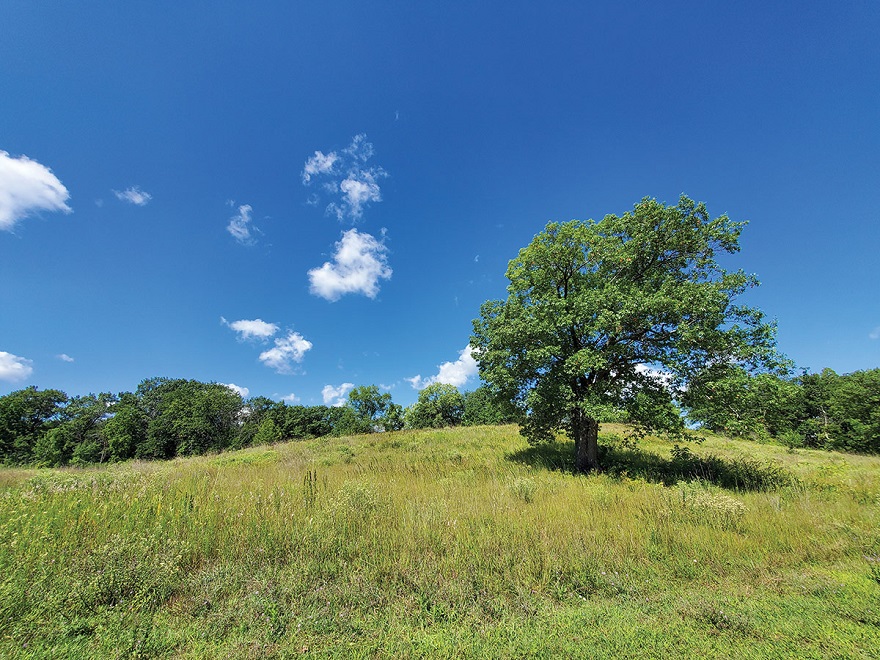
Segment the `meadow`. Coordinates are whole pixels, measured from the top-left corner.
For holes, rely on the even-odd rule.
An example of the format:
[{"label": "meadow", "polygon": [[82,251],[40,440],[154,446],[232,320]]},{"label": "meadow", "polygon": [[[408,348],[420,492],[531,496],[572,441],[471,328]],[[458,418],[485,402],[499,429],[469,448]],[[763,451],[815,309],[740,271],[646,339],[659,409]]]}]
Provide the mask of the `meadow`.
[{"label": "meadow", "polygon": [[602,425],[603,473],[576,477],[570,471],[571,444],[530,448],[512,426],[406,431],[285,443],[164,462],[131,462],[86,469],[0,469],[0,656],[5,658],[584,657],[872,658],[880,647],[880,458],[737,441],[715,436],[682,445],[651,437],[631,446],[620,426]]}]

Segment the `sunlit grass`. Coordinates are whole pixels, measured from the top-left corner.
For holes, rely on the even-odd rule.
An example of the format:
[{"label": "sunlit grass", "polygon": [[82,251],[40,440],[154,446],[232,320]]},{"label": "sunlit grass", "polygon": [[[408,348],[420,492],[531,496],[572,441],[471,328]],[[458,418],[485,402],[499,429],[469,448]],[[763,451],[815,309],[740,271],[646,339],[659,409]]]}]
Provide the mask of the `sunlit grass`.
[{"label": "sunlit grass", "polygon": [[[558,657],[689,657],[698,654],[732,657],[872,657],[880,645],[880,585],[874,559],[880,555],[880,459],[708,438],[676,456],[671,442],[647,438],[636,450],[618,445],[604,450],[613,470],[581,478],[566,470],[571,446],[531,451],[513,427],[480,427],[320,439],[162,463],[135,462],[99,469],[38,471],[0,470],[0,654],[4,657],[281,657],[304,653],[344,657]],[[624,428],[607,426],[605,436],[623,435]],[[693,481],[691,472],[716,479]]]}]

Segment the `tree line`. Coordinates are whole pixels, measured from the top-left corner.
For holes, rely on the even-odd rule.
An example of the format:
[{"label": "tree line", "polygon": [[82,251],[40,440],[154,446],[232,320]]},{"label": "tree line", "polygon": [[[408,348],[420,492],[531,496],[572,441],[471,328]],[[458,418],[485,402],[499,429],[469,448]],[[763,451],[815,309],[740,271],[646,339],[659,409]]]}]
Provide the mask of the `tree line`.
[{"label": "tree line", "polygon": [[417,402],[405,409],[392,401],[391,395],[374,385],[355,387],[342,407],[292,405],[264,397],[244,398],[223,384],[171,378],[152,378],[142,381],[134,392],[108,393],[69,396],[60,390],[29,387],[0,397],[0,463],[11,465],[58,466],[81,465],[139,459],[164,459],[208,453],[282,441],[417,428],[505,423],[510,419],[483,388],[462,394],[451,385],[434,384],[421,391]]},{"label": "tree line", "polygon": [[732,369],[720,376],[695,381],[682,398],[688,405],[688,417],[712,430],[735,436],[759,439],[774,438],[792,447],[806,447],[865,453],[880,453],[880,369],[864,370],[842,375],[830,369],[817,373],[805,373],[793,379],[767,373],[752,376],[740,369]]}]

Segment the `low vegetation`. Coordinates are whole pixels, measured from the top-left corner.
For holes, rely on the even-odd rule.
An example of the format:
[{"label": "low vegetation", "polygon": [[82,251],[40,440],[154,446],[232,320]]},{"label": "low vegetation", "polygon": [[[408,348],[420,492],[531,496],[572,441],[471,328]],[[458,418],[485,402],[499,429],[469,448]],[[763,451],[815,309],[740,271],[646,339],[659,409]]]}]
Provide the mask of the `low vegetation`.
[{"label": "low vegetation", "polygon": [[0,469],[0,656],[85,658],[442,657],[875,657],[880,644],[880,458],[749,443],[709,435],[702,443],[676,444],[650,437],[633,446],[620,426],[604,425],[599,438],[604,472],[574,476],[571,443],[529,446],[512,426],[403,431],[314,439],[160,462],[132,461],[90,468]]}]

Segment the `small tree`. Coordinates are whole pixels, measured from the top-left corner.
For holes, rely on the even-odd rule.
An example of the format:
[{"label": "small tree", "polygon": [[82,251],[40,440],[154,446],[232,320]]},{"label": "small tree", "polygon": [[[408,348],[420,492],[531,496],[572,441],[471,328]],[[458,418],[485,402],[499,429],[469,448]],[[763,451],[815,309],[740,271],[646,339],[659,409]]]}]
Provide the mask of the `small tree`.
[{"label": "small tree", "polygon": [[407,428],[439,428],[461,424],[465,401],[463,396],[453,385],[438,383],[434,383],[423,389],[419,394],[418,400],[406,412],[405,420]]},{"label": "small tree", "polygon": [[754,276],[722,270],[715,258],[718,253],[735,253],[744,223],[730,221],[726,215],[711,220],[704,206],[682,196],[677,206],[666,206],[648,197],[622,216],[609,215],[600,221],[551,223],[508,265],[508,299],[484,303],[474,325],[473,342],[481,376],[497,395],[513,403],[520,414],[523,434],[532,442],[550,441],[562,430],[575,441],[575,469],[585,471],[599,468],[597,439],[599,420],[623,414],[644,429],[679,432],[684,428],[681,416],[670,414],[674,391],[712,364],[735,364],[749,371],[775,364],[774,329],[758,310],[733,304],[733,299],[758,283]]},{"label": "small tree", "polygon": [[392,400],[389,393],[380,393],[378,386],[374,385],[354,387],[348,394],[348,406],[352,408],[358,416],[364,419],[372,421],[378,420],[385,412]]},{"label": "small tree", "polygon": [[270,445],[282,441],[282,433],[271,417],[266,417],[260,424],[257,431],[253,437],[252,444],[257,445]]},{"label": "small tree", "polygon": [[504,405],[493,396],[491,390],[484,385],[464,394],[464,408],[462,418],[462,424],[466,426],[485,425],[498,425],[508,423],[511,419],[510,412],[506,410]]}]

